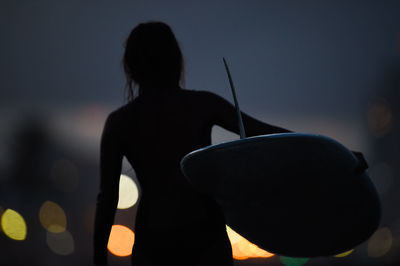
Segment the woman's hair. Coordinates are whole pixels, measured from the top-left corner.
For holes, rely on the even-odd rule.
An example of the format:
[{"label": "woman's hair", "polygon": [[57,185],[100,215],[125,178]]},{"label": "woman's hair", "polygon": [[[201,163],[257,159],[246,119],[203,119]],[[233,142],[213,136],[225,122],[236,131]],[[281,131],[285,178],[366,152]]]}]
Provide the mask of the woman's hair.
[{"label": "woman's hair", "polygon": [[125,43],[125,50],[122,61],[126,78],[126,85],[128,92],[128,100],[132,100],[135,97],[134,88],[136,84],[139,88],[138,95],[142,94],[147,90],[164,90],[170,88],[175,88],[179,87],[183,74],[183,58],[181,50],[173,32],[169,26],[162,22],[149,22],[147,23],[142,23],[135,27],[131,32]]}]

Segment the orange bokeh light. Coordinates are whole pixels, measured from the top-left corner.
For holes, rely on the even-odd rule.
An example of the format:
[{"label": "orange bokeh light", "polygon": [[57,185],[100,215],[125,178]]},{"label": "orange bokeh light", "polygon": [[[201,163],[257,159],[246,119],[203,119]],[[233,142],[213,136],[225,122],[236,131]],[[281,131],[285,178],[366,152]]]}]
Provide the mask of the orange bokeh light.
[{"label": "orange bokeh light", "polygon": [[[260,248],[256,245],[252,243],[227,226],[227,232],[231,243],[233,254],[233,258],[237,260],[243,260],[255,258],[269,258],[275,255]],[[108,247],[109,252],[116,256],[120,256],[122,257],[131,255],[135,237],[134,232],[129,228],[125,226],[121,225],[113,225],[110,234],[107,249]]]},{"label": "orange bokeh light", "polygon": [[268,258],[274,256],[274,254],[268,252],[260,248],[256,245],[250,242],[246,239],[233,230],[231,228],[227,227],[227,231],[229,238],[231,241],[233,255],[234,259],[239,260],[244,260],[254,258]]},{"label": "orange bokeh light", "polygon": [[121,225],[113,225],[110,234],[107,248],[108,248],[109,252],[113,254],[114,255],[123,257],[124,256],[128,256],[132,254],[132,249],[134,242],[135,236],[133,231],[129,228],[125,226]]}]

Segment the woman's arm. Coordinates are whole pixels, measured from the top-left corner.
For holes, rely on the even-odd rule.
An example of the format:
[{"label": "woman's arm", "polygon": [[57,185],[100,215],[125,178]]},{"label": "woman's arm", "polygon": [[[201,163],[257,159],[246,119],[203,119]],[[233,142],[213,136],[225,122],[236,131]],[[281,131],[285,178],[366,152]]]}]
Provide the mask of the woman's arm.
[{"label": "woman's arm", "polygon": [[[228,130],[239,134],[239,129],[236,108],[230,103],[223,98],[213,93],[204,91],[203,93],[205,98],[207,98],[205,102],[208,104],[208,108],[210,108],[212,120],[211,123],[216,124]],[[245,113],[241,112],[244,126],[245,133],[247,137],[269,134],[278,133],[287,133],[292,131],[283,128],[267,124],[253,118]],[[357,171],[361,172],[368,168],[368,164],[361,152],[353,151],[353,153],[359,161],[359,165]]]},{"label": "woman's arm", "polygon": [[[212,123],[220,126],[228,130],[239,134],[239,130],[237,114],[235,107],[225,99],[213,93],[209,92],[204,92],[207,98],[208,108],[210,108],[212,120]],[[268,124],[255,119],[241,111],[245,133],[247,137],[261,135],[278,133],[292,132],[288,130],[280,127],[279,127]]]},{"label": "woman's arm", "polygon": [[118,142],[119,140],[117,133],[119,130],[115,120],[115,113],[111,113],[107,119],[104,128],[101,139],[100,156],[100,190],[97,199],[94,234],[94,263],[97,265],[107,265],[107,248],[108,240],[115,214],[118,202],[119,182],[122,164],[123,155],[121,151],[121,147]]}]

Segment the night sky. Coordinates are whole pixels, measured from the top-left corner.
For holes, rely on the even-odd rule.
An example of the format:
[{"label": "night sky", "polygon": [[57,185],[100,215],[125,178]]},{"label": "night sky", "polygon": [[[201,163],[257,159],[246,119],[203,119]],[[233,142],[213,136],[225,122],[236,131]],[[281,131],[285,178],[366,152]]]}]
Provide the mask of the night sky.
[{"label": "night sky", "polygon": [[[91,260],[91,228],[98,185],[98,151],[99,139],[106,115],[112,110],[125,103],[124,96],[125,82],[121,62],[124,42],[133,27],[139,23],[152,20],[165,22],[171,26],[181,46],[185,62],[185,89],[212,91],[232,101],[228,80],[222,62],[222,56],[228,60],[242,110],[263,121],[300,132],[320,133],[336,139],[352,149],[362,151],[370,163],[370,172],[382,198],[384,213],[381,228],[385,233],[376,236],[383,250],[390,236],[390,247],[380,256],[370,252],[372,244],[364,243],[342,261],[343,265],[384,265],[399,262],[400,238],[400,216],[398,209],[400,143],[395,136],[399,134],[400,70],[400,1],[316,1],[242,1],[238,0],[224,1],[171,1],[137,0],[97,1],[0,0],[0,171],[0,207],[4,210],[22,208],[29,195],[34,198],[25,214],[29,236],[32,231],[35,236],[19,242],[8,238],[0,231],[0,257],[0,265],[24,265],[25,261],[16,259],[20,253],[31,259],[32,265],[88,264]],[[49,251],[45,240],[40,240],[47,232],[39,225],[30,230],[30,214],[34,225],[41,201],[52,200],[64,208],[70,222],[66,226],[75,240],[74,253],[62,255]],[[72,190],[57,193],[45,176],[54,168],[53,160],[67,160],[72,163],[79,181]],[[33,142],[41,141],[42,147],[23,148],[44,160],[34,164],[25,161],[18,156],[21,143],[33,144],[26,134],[34,134]],[[283,265],[278,256],[267,259],[238,261],[236,265]],[[221,129],[214,129],[213,143],[234,139],[238,137]],[[306,265],[336,265],[338,258],[321,258],[307,261]],[[117,213],[117,221],[132,224],[134,211]],[[114,265],[128,265],[125,258],[111,257]],[[36,257],[30,249],[34,246],[40,247]],[[28,170],[17,172],[18,167],[32,170],[35,174],[30,175]],[[42,187],[40,195],[28,189]]]}]

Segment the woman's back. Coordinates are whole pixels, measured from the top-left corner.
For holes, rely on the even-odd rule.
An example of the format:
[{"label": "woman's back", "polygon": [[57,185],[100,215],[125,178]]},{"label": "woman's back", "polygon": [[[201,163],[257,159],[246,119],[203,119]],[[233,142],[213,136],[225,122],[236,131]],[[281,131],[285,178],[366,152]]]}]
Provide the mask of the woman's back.
[{"label": "woman's back", "polygon": [[137,221],[138,230],[162,228],[177,229],[192,229],[203,226],[208,227],[223,222],[220,216],[216,222],[215,213],[215,203],[206,196],[194,190],[180,170],[180,161],[184,155],[194,150],[211,144],[211,135],[212,121],[210,115],[204,107],[208,93],[176,89],[168,93],[141,96],[115,113],[122,129],[120,133],[121,146],[125,155],[135,170],[142,189],[143,194],[140,205]]},{"label": "woman's back", "polygon": [[[118,193],[118,183],[122,157],[125,156],[134,168],[142,189],[142,194],[136,220],[133,259],[139,261],[138,265],[142,265],[143,261],[152,260],[155,266],[163,262],[163,256],[150,256],[153,252],[166,255],[182,256],[181,265],[191,265],[190,260],[194,261],[200,258],[203,253],[212,255],[208,258],[204,257],[207,266],[214,261],[219,265],[232,265],[231,247],[225,229],[225,222],[222,212],[214,199],[194,189],[180,171],[180,161],[184,155],[194,150],[211,144],[211,130],[213,125],[218,125],[228,130],[238,133],[236,110],[229,102],[210,92],[184,90],[177,88],[163,92],[144,94],[112,113],[108,118],[103,132],[101,150],[101,190],[98,197],[96,219],[95,249],[100,250],[106,239],[114,216]],[[242,113],[247,136],[281,132],[286,130],[263,123]],[[160,240],[169,239],[161,245]]]},{"label": "woman's back", "polygon": [[[182,261],[175,261],[175,265],[189,265],[203,254],[213,250],[220,254],[211,253],[204,263],[208,265],[214,260],[220,265],[230,265],[232,260],[231,249],[225,230],[225,221],[221,210],[215,200],[195,190],[184,177],[180,170],[180,161],[184,155],[194,150],[211,144],[211,129],[214,123],[212,113],[216,95],[210,93],[182,90],[177,88],[167,93],[147,94],[141,96],[114,112],[108,117],[103,136],[103,143],[109,139],[111,143],[118,152],[126,157],[134,169],[142,189],[142,195],[137,214],[135,230],[136,237],[133,255],[133,261],[137,260],[139,266],[148,260],[157,265],[165,261],[162,255],[173,254],[176,259],[180,257]],[[103,167],[102,172],[115,172],[111,163]],[[115,180],[104,181],[111,184],[102,183],[105,190],[110,190]],[[104,150],[101,157],[106,157],[111,153]],[[169,239],[164,243],[160,245],[160,239]],[[161,255],[156,257],[150,255],[154,252]],[[103,204],[98,200],[98,209]],[[105,195],[113,192],[101,191]],[[116,194],[107,196],[115,199]]]}]

